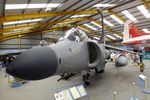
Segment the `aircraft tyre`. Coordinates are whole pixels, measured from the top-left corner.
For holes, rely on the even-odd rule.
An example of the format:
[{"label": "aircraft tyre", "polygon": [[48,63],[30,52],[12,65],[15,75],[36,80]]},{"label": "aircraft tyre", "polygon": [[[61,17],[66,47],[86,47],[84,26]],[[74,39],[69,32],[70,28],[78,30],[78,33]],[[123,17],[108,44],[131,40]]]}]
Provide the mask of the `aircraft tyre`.
[{"label": "aircraft tyre", "polygon": [[103,69],[99,71],[97,70],[99,69],[95,68],[95,72],[98,73],[103,73],[104,71],[104,69]]},{"label": "aircraft tyre", "polygon": [[87,75],[83,75],[83,77],[82,77],[84,82],[86,86],[89,86],[90,85],[90,81],[91,77],[89,73],[85,74]]}]

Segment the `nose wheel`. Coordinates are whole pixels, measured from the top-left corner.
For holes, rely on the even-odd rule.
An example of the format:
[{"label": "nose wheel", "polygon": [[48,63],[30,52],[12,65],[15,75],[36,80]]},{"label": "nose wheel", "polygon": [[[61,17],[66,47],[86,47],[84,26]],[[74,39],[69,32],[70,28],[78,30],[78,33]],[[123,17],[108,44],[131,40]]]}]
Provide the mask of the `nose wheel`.
[{"label": "nose wheel", "polygon": [[91,75],[88,73],[82,76],[84,82],[86,86],[89,86],[90,84]]}]

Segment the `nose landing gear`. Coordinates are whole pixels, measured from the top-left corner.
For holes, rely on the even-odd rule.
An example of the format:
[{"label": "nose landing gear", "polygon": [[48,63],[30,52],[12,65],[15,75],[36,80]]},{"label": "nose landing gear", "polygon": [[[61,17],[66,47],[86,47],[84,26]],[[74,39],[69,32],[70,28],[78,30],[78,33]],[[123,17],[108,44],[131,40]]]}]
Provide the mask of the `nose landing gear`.
[{"label": "nose landing gear", "polygon": [[88,73],[82,76],[84,82],[86,86],[89,86],[90,85],[90,81],[91,77],[90,73]]}]

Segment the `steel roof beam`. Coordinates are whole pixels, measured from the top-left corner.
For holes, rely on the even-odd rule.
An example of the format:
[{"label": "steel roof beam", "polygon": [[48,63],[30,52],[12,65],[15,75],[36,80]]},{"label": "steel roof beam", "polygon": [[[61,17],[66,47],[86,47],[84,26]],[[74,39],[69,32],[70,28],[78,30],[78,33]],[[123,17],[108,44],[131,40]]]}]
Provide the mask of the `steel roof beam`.
[{"label": "steel roof beam", "polygon": [[[89,20],[89,21],[92,21],[98,24],[98,25],[103,26],[101,25],[102,24],[97,21],[98,21],[91,18],[77,18],[77,19],[73,19],[71,20],[69,19],[69,20],[65,20],[65,21],[63,21],[63,23],[65,22],[75,22],[75,21]],[[117,34],[121,36],[121,34],[119,34],[118,33],[108,28],[108,27],[104,26],[104,29],[114,34]],[[46,25],[51,23],[51,24],[56,24],[57,22],[47,22],[47,23],[43,23],[43,24],[35,24],[35,25],[33,25],[34,27],[38,27],[39,25],[43,25],[44,24],[44,25]],[[17,30],[18,28],[23,28],[23,27],[31,27],[31,25],[28,25],[28,26],[20,26],[20,27],[17,27]],[[0,37],[7,37],[7,36],[11,36],[11,34],[7,34]],[[48,28],[48,29],[51,29],[51,28],[58,28],[59,26],[53,26],[53,27]],[[61,25],[61,27],[67,27],[68,26],[68,24],[67,25],[63,24],[63,26]],[[29,34],[30,32],[35,32],[32,30],[27,31],[26,33],[28,32]],[[15,28],[15,27],[12,28],[11,29],[7,29],[7,31]],[[47,29],[42,29],[42,30],[47,30]],[[91,33],[93,33],[93,31],[91,31]],[[59,21],[61,23],[62,21]],[[19,33],[20,34],[21,32]],[[85,29],[85,28],[84,28]],[[6,31],[6,30],[5,30]],[[90,31],[89,31],[90,32]],[[18,33],[17,33],[18,34]]]},{"label": "steel roof beam", "polygon": [[25,34],[33,35],[34,34],[39,34],[37,33],[41,34],[42,32],[42,34],[50,31],[65,30],[69,28],[70,27],[74,27],[78,25],[63,24],[60,25],[51,27],[50,27],[46,29],[39,30],[33,31],[34,30],[29,30],[22,32],[13,33],[7,34],[0,36],[0,40],[4,40],[6,38],[15,36]]},{"label": "steel roof beam", "polygon": [[7,34],[0,36],[0,40],[6,37],[10,37],[16,35],[29,34],[33,35],[31,34],[33,33],[37,34],[36,33],[38,34],[39,33],[44,33],[48,32],[52,30],[52,31],[60,29],[58,30],[62,30],[62,29],[67,26],[63,25],[63,26],[57,27],[56,26],[52,28],[50,28],[46,30],[40,30],[36,31],[28,30],[23,32],[19,32]]},{"label": "steel roof beam", "polygon": [[61,24],[66,23],[71,23],[85,20],[87,19],[84,17],[82,18],[75,18],[64,20],[51,22],[41,23],[36,24],[32,24],[21,26],[23,25],[11,27],[0,29],[0,33],[3,33],[12,31],[17,29],[30,28],[35,28],[40,26],[44,26],[58,24],[59,24],[63,23]]},{"label": "steel roof beam", "polygon": [[14,21],[26,19],[37,18],[47,17],[58,16],[71,15],[86,14],[96,14],[97,12],[97,10],[82,10],[80,11],[73,11],[59,12],[52,12],[38,13],[28,14],[24,14],[20,15],[22,14],[16,15],[12,15],[4,16],[0,16],[0,23],[2,23]]},{"label": "steel roof beam", "polygon": [[118,14],[111,10],[107,10],[104,12],[108,12],[108,13],[113,15],[122,21],[125,22],[125,20],[121,17],[118,15],[116,15]]},{"label": "steel roof beam", "polygon": [[150,6],[147,0],[141,0],[141,1],[148,10],[150,11]]},{"label": "steel roof beam", "polygon": [[[0,30],[0,32],[6,32],[16,29],[26,28],[33,27],[33,28],[45,25],[49,25],[52,24],[50,25],[61,23],[68,23],[80,21],[87,20],[93,21],[94,22],[101,26],[102,26],[98,21],[91,18],[89,18],[83,17],[85,18],[80,18],[70,19],[62,21],[48,22],[44,23],[36,24],[31,25],[19,26],[8,28],[7,28]],[[104,25],[104,29],[114,34],[118,34],[118,33],[112,30],[105,26]]]},{"label": "steel roof beam", "polygon": [[[116,34],[122,37],[122,34],[120,34],[117,32],[110,29],[109,27],[105,26],[104,25],[104,29],[113,34]],[[89,20],[94,22],[99,25],[101,26],[103,25],[96,20],[91,18],[88,18]]]}]

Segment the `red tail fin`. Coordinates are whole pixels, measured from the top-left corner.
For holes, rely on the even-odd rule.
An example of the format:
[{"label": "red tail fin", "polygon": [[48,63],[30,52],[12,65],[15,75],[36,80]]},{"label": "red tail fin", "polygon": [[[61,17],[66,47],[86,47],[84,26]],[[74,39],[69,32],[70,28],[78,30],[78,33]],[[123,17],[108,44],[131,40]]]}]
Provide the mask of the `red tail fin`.
[{"label": "red tail fin", "polygon": [[146,35],[146,33],[144,32],[139,32],[135,26],[133,22],[132,21],[129,25],[129,30],[130,38],[137,37],[137,36]]}]

